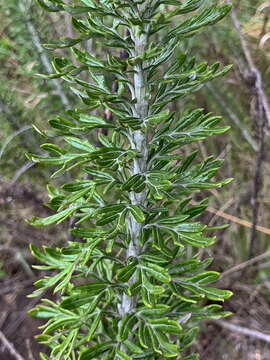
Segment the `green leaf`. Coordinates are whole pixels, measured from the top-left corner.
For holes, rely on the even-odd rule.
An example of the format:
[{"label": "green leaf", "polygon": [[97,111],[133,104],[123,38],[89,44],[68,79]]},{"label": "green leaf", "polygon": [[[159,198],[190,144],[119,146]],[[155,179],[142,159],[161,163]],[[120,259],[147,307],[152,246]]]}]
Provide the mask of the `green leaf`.
[{"label": "green leaf", "polygon": [[86,140],[81,140],[75,137],[65,137],[65,141],[71,145],[73,147],[77,149],[91,153],[95,151],[97,149]]},{"label": "green leaf", "polygon": [[199,355],[197,354],[192,354],[187,356],[186,356],[180,360],[199,360]]},{"label": "green leaf", "polygon": [[169,31],[168,37],[175,36],[180,36],[193,34],[194,32],[207,25],[212,24],[220,20],[228,14],[231,9],[232,5],[223,5],[225,6],[217,7],[213,6],[204,10],[204,11],[197,15],[187,20],[178,26],[170,32]]},{"label": "green leaf", "polygon": [[131,263],[126,266],[122,267],[121,269],[117,270],[117,274],[116,276],[117,280],[122,282],[126,282],[129,280],[136,270],[138,262],[137,260],[133,260]]},{"label": "green leaf", "polygon": [[167,312],[169,312],[170,306],[165,304],[159,304],[154,307],[150,308],[143,307],[145,308],[139,308],[138,310],[138,314],[143,316],[143,317],[147,316],[145,317],[153,316],[162,315]]},{"label": "green leaf", "polygon": [[80,360],[90,360],[95,358],[100,355],[109,350],[114,346],[114,342],[113,341],[110,341],[106,342],[92,346],[91,346],[80,354],[79,359]]},{"label": "green leaf", "polygon": [[157,280],[164,283],[169,283],[171,280],[171,278],[167,270],[163,268],[158,265],[151,263],[142,263],[139,265],[141,269],[148,273],[148,275],[150,275],[154,277]]},{"label": "green leaf", "polygon": [[53,144],[48,144],[46,143],[41,145],[41,148],[53,154],[62,155],[63,155],[67,152],[66,151],[57,145]]},{"label": "green leaf", "polygon": [[69,282],[73,272],[73,266],[71,263],[69,266],[65,266],[67,267],[56,275],[51,277],[43,277],[45,278],[39,280],[34,283],[36,287],[43,290],[53,286],[60,282],[56,288],[54,289],[54,293],[58,292],[66,286],[67,286],[68,282]]},{"label": "green leaf", "polygon": [[223,312],[221,311],[222,307],[221,305],[214,304],[206,306],[199,306],[195,304],[182,302],[180,306],[178,306],[174,314],[176,316],[182,317],[186,315],[184,314],[190,313],[194,319],[205,319],[210,318],[217,319],[231,315],[231,313],[227,312]]},{"label": "green leaf", "polygon": [[170,275],[178,275],[187,272],[196,272],[204,270],[204,269],[210,265],[213,260],[212,258],[209,258],[202,261],[195,259],[190,259],[178,262],[171,265],[170,264],[169,271]]},{"label": "green leaf", "polygon": [[195,327],[189,330],[180,337],[180,345],[181,349],[185,349],[190,346],[193,342],[198,336],[199,332],[199,328],[197,327]]},{"label": "green leaf", "polygon": [[67,218],[71,216],[77,209],[75,208],[68,208],[54,215],[44,218],[33,217],[31,220],[28,220],[28,223],[34,226],[45,226],[53,224],[58,224],[65,220]]},{"label": "green leaf", "polygon": [[89,329],[88,336],[88,341],[90,341],[93,337],[94,336],[97,329],[101,321],[101,313],[99,310],[96,315],[95,315],[93,320]]},{"label": "green leaf", "polygon": [[207,237],[200,235],[202,234],[184,233],[179,233],[181,241],[195,247],[202,248],[207,247],[213,244],[216,240],[216,238],[214,237]]},{"label": "green leaf", "polygon": [[42,353],[40,353],[41,360],[50,360],[50,359],[46,354]]},{"label": "green leaf", "polygon": [[88,6],[93,7],[95,6],[95,3],[91,0],[81,0],[84,4]]},{"label": "green leaf", "polygon": [[134,190],[135,192],[139,192],[143,190],[145,186],[145,176],[141,174],[136,174],[132,176],[122,185],[122,190],[127,191]]},{"label": "green leaf", "polygon": [[[179,228],[184,230],[184,232],[186,228],[185,224],[178,224],[186,220],[189,216],[187,215],[176,215],[174,216],[173,216],[161,218],[158,219],[157,223],[161,225],[168,225],[177,226],[177,230]],[[196,225],[196,223],[191,223],[190,226],[193,230]]]},{"label": "green leaf", "polygon": [[143,212],[140,208],[139,206],[135,205],[129,205],[129,209],[131,213],[135,220],[139,223],[141,223],[145,221],[145,217]]},{"label": "green leaf", "polygon": [[49,5],[43,1],[41,0],[36,0],[39,5],[47,11],[52,12],[57,12],[62,10],[63,9],[62,6],[50,5]]},{"label": "green leaf", "polygon": [[[165,291],[163,287],[158,285],[154,285],[152,284],[144,273],[142,273],[142,285],[149,294],[158,295],[160,295]],[[152,307],[152,304],[147,301],[145,301],[146,306],[151,305]]]},{"label": "green leaf", "polygon": [[117,349],[115,358],[121,360],[132,360],[132,358],[126,354],[119,350],[118,351]]},{"label": "green leaf", "polygon": [[88,294],[89,296],[98,294],[102,291],[106,289],[111,285],[110,283],[101,281],[93,281],[95,282],[91,282],[84,284],[74,286],[73,291],[77,293],[84,294]]},{"label": "green leaf", "polygon": [[79,113],[78,116],[78,121],[86,125],[91,128],[111,128],[115,127],[114,125],[106,122],[102,117],[94,115],[88,114]]},{"label": "green leaf", "polygon": [[[183,278],[185,281],[189,281],[193,283],[205,284],[206,283],[213,282],[217,280],[218,280],[220,274],[217,272],[212,271],[208,271],[206,272],[200,273],[194,276],[189,276],[183,277]],[[178,279],[182,279],[182,278],[178,278]]]},{"label": "green leaf", "polygon": [[200,288],[203,290],[208,299],[219,301],[223,301],[231,297],[233,294],[231,291],[227,290],[223,290],[215,288],[202,286]]},{"label": "green leaf", "polygon": [[95,188],[93,186],[89,186],[89,187],[83,189],[72,193],[71,195],[65,197],[64,202],[63,200],[62,206],[58,209],[60,210],[68,205],[76,203],[77,200],[81,199],[85,196],[87,195],[88,199],[92,197],[94,193]]},{"label": "green leaf", "polygon": [[84,180],[80,181],[77,181],[73,183],[69,183],[62,186],[63,190],[70,192],[76,192],[84,189],[87,188],[89,189],[93,187],[92,186],[96,185],[97,182],[89,180]]},{"label": "green leaf", "polygon": [[157,338],[157,341],[161,350],[161,351],[165,357],[175,357],[179,354],[180,350],[178,346],[176,344],[172,344],[168,338],[165,333],[157,332],[155,334]]},{"label": "green leaf", "polygon": [[148,262],[160,264],[166,264],[169,260],[170,259],[166,257],[161,254],[157,251],[151,251],[147,252],[146,252],[141,255],[140,254],[140,259],[144,261],[144,262]]},{"label": "green leaf", "polygon": [[170,111],[168,109],[161,112],[150,116],[145,118],[143,122],[144,125],[150,124],[151,125],[155,125],[168,120],[170,117]]},{"label": "green leaf", "polygon": [[190,280],[187,276],[186,280],[184,277],[183,279],[178,281],[178,279],[174,281],[177,283],[182,287],[187,289],[197,295],[201,295],[202,297],[206,297],[211,300],[218,301],[223,301],[231,297],[233,294],[231,291],[218,289],[206,286],[200,285],[200,282],[195,283],[197,282]]},{"label": "green leaf", "polygon": [[109,230],[100,229],[94,228],[75,228],[71,231],[73,235],[88,239],[103,238],[109,237],[111,231]]},{"label": "green leaf", "polygon": [[99,295],[87,295],[89,294],[83,295],[75,295],[67,297],[66,299],[61,302],[61,307],[68,310],[78,309],[80,307],[87,304],[90,305],[91,303],[91,307],[95,307],[100,299],[103,295],[103,293],[102,291],[97,294]]},{"label": "green leaf", "polygon": [[45,334],[49,334],[60,329],[67,329],[75,325],[75,326],[79,324],[79,318],[80,317],[72,315],[74,316],[64,316],[60,317],[60,316],[56,319],[54,321],[50,322],[48,326],[46,326],[43,332]]},{"label": "green leaf", "polygon": [[136,316],[135,314],[131,314],[127,313],[129,314],[125,314],[121,322],[119,334],[119,337],[121,341],[125,341],[127,340],[129,335],[131,332],[133,327],[137,322],[138,321]]},{"label": "green leaf", "polygon": [[[53,318],[59,316],[59,313],[61,313],[58,308],[54,307],[55,305],[53,302],[52,306],[39,305],[29,311],[28,313],[38,318]],[[71,311],[68,315],[72,315]]]},{"label": "green leaf", "polygon": [[182,329],[180,325],[177,321],[171,320],[170,320],[167,318],[163,318],[159,319],[147,319],[147,321],[151,326],[153,328],[157,331],[163,332],[166,334],[170,334],[168,333],[174,334],[178,334],[178,335],[182,333]]},{"label": "green leaf", "polygon": [[142,353],[133,355],[133,358],[136,359],[144,359],[150,356],[154,357],[152,356],[154,356],[154,352],[152,350],[148,350],[143,352]]},{"label": "green leaf", "polygon": [[[105,67],[104,66],[103,62],[96,58],[97,57],[92,56],[88,53],[84,51],[80,51],[80,50],[74,47],[73,46],[72,51],[77,59],[79,61],[84,63],[90,67],[93,68],[101,69]],[[87,119],[87,114],[84,115],[85,119]],[[89,120],[92,116],[90,115],[89,115]],[[93,118],[94,120],[95,116],[93,116]],[[74,18],[73,21],[76,21]],[[98,117],[97,118],[98,120]]]},{"label": "green leaf", "polygon": [[131,353],[133,354],[133,358],[137,358],[136,355],[134,357],[134,354],[139,354],[143,354],[143,350],[138,345],[134,344],[135,343],[131,341],[127,339],[127,340],[124,341],[124,344]]}]

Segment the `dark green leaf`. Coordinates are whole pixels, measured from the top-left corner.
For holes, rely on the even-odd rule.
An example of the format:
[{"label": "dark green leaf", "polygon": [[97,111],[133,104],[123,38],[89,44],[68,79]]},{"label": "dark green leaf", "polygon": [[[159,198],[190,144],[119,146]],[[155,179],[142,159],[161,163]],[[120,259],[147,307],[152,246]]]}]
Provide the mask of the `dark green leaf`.
[{"label": "dark green leaf", "polygon": [[79,358],[79,360],[88,360],[93,359],[100,355],[109,350],[114,346],[114,342],[113,341],[110,341],[106,342],[92,346],[89,347],[89,348],[82,352],[82,353]]}]

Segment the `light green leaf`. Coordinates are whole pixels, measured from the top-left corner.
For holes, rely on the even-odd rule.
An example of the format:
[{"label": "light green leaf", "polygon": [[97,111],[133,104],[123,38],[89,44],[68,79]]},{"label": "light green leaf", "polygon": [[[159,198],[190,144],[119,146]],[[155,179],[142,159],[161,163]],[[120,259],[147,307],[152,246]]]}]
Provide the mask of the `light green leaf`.
[{"label": "light green leaf", "polygon": [[131,357],[119,350],[118,351],[117,349],[115,358],[121,360],[132,360],[132,357]]},{"label": "light green leaf", "polygon": [[112,128],[116,126],[111,123],[109,123],[102,118],[102,117],[94,115],[81,113],[77,116],[79,117],[79,121],[84,124],[88,127],[93,128]]},{"label": "light green leaf", "polygon": [[173,35],[177,36],[181,36],[189,34],[192,34],[199,29],[207,25],[212,24],[220,20],[227,15],[231,8],[231,5],[223,5],[225,6],[217,7],[213,6],[209,8],[206,8],[204,11],[197,15],[189,19],[188,19],[184,22],[171,31],[168,35],[169,37]]},{"label": "light green leaf", "polygon": [[[127,347],[129,351],[133,354],[142,354],[143,352],[143,350],[138,345],[134,344],[135,343],[131,341],[127,339],[127,340],[124,341],[125,346]],[[134,355],[133,356],[134,358],[137,358],[136,356],[134,357]]]},{"label": "light green leaf", "polygon": [[167,109],[161,112],[150,116],[144,119],[143,124],[147,126],[147,124],[153,125],[158,124],[161,122],[163,122],[169,119],[170,115],[170,111]]},{"label": "light green leaf", "polygon": [[95,151],[97,149],[86,140],[81,140],[75,137],[65,137],[65,141],[71,145],[73,147],[77,149],[91,153]]},{"label": "light green leaf", "polygon": [[139,206],[135,205],[129,205],[129,208],[131,213],[135,220],[139,223],[141,223],[145,221],[145,217],[143,212]]},{"label": "light green leaf", "polygon": [[95,5],[95,3],[91,0],[81,0],[84,4],[90,7],[94,7]]},{"label": "light green leaf", "polygon": [[151,327],[155,329],[157,331],[163,332],[166,334],[170,334],[168,333],[175,334],[180,334],[182,333],[182,329],[180,325],[177,321],[171,320],[170,320],[167,318],[156,319],[152,319],[148,318],[147,321]]},{"label": "light green leaf", "polygon": [[58,224],[65,220],[67,218],[71,216],[77,209],[75,208],[68,208],[54,215],[44,218],[33,217],[31,220],[28,220],[28,223],[34,226],[45,226],[53,224]]},{"label": "light green leaf", "polygon": [[171,280],[171,278],[169,274],[168,273],[167,269],[164,269],[164,268],[152,263],[142,263],[139,265],[141,269],[148,273],[148,275],[150,275],[154,277],[155,279],[164,283],[169,283]]}]

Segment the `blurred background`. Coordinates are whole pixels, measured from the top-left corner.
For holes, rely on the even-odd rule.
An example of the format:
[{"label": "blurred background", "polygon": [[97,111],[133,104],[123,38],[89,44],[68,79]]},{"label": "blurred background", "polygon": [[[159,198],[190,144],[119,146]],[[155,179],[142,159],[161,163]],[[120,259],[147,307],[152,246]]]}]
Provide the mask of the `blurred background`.
[{"label": "blurred background", "polygon": [[[213,268],[223,273],[216,286],[233,290],[234,296],[224,304],[226,309],[232,311],[236,315],[225,320],[209,321],[203,323],[200,337],[194,347],[203,360],[225,359],[270,360],[270,176],[270,154],[269,150],[270,108],[268,102],[270,95],[270,1],[254,0],[236,0],[234,10],[229,17],[217,25],[208,28],[198,36],[184,41],[178,52],[188,51],[199,60],[207,60],[210,64],[220,60],[222,65],[233,64],[233,70],[224,78],[218,79],[191,96],[172,105],[175,112],[184,108],[204,107],[207,111],[223,115],[225,125],[231,125],[231,131],[222,136],[213,137],[205,142],[198,143],[201,159],[210,154],[226,159],[225,164],[219,174],[220,177],[234,177],[234,182],[220,190],[212,191],[209,207],[202,220],[211,225],[229,223],[230,227],[217,231],[218,241],[213,247],[204,251],[215,258]],[[45,205],[47,198],[46,186],[50,180],[50,169],[30,163],[24,154],[28,152],[41,153],[39,146],[45,140],[33,129],[32,124],[42,129],[48,128],[48,118],[76,105],[77,99],[60,79],[46,81],[34,75],[38,73],[49,73],[53,71],[50,64],[53,53],[44,50],[41,44],[66,35],[71,37],[75,35],[67,15],[56,13],[44,13],[32,0],[0,0],[0,182],[0,359],[36,360],[41,347],[33,338],[38,332],[39,321],[26,314],[41,298],[26,298],[33,290],[32,283],[44,274],[32,269],[33,260],[29,252],[29,243],[56,245],[67,239],[69,224],[48,227],[43,229],[31,227],[24,221],[34,215],[47,216],[52,212]],[[96,54],[104,54],[99,45],[89,41],[85,46]]]}]

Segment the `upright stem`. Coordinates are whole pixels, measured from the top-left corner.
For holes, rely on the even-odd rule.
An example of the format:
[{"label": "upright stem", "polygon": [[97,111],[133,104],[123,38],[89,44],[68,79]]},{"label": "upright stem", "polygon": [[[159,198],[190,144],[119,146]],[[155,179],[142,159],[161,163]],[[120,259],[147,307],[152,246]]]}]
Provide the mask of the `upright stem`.
[{"label": "upright stem", "polygon": [[[149,102],[147,80],[144,71],[143,62],[134,67],[135,72],[133,82],[134,80],[134,93],[137,101],[134,107],[134,116],[143,119],[148,116],[149,108]],[[134,159],[132,170],[132,175],[145,172],[147,168],[148,151],[147,142],[147,133],[139,130],[134,131],[130,131],[130,136],[133,141],[133,148],[139,151],[140,157]],[[139,256],[141,250],[140,241],[140,236],[143,224],[139,223],[131,216],[128,221],[130,238],[129,246],[126,254],[126,258]],[[148,40],[148,35],[146,31],[145,33],[137,35],[136,33],[131,34],[135,45],[134,54],[137,57],[143,54],[147,46]],[[129,312],[136,307],[136,297],[131,297],[123,293],[122,299],[122,303],[119,310],[122,316]],[[133,205],[139,205],[146,206],[147,191],[144,191],[140,193],[130,192],[130,200]],[[130,284],[135,281],[134,277],[130,279]]]}]

